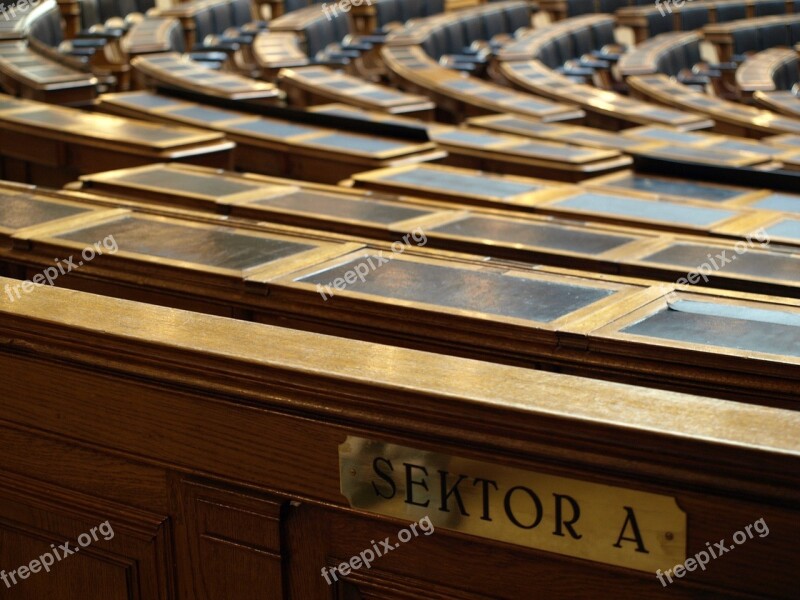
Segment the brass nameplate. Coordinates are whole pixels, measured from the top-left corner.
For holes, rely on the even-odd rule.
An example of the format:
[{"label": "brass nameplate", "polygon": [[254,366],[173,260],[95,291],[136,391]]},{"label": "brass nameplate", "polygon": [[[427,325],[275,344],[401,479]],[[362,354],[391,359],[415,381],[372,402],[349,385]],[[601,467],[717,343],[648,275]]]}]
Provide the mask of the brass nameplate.
[{"label": "brass nameplate", "polygon": [[410,521],[428,516],[436,527],[541,550],[652,573],[664,566],[684,563],[686,556],[686,516],[673,497],[538,473],[350,436],[339,448],[341,491],[353,508]]}]

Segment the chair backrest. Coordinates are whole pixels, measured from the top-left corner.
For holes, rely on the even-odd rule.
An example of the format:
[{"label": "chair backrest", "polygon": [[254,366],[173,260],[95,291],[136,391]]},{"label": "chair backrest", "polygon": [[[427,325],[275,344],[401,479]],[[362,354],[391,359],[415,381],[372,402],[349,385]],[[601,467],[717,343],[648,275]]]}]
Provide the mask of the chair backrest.
[{"label": "chair backrest", "polygon": [[790,43],[793,46],[800,43],[800,22],[797,22],[789,24],[788,28]]},{"label": "chair backrest", "polygon": [[213,28],[215,34],[220,34],[233,25],[232,13],[229,1],[211,5],[210,9],[213,20]]},{"label": "chair backrest", "polygon": [[757,50],[761,50],[781,46],[790,46],[789,30],[786,24],[782,23],[777,23],[763,26],[758,28],[758,46]]},{"label": "chair backrest", "polygon": [[212,35],[216,33],[215,28],[214,14],[209,7],[195,13],[192,18],[194,23],[196,40],[200,43],[207,35]]},{"label": "chair backrest", "polygon": [[393,22],[401,22],[402,18],[400,13],[399,6],[396,0],[388,0],[384,1],[378,1],[373,4],[375,10],[377,25],[379,28]]},{"label": "chair backrest", "polygon": [[444,29],[445,49],[445,54],[455,54],[460,53],[463,48],[469,45],[463,28],[461,22],[455,22]]},{"label": "chair backrest", "polygon": [[506,32],[506,22],[502,10],[492,10],[482,15],[483,29],[483,39],[488,40],[495,36]]},{"label": "chair backrest", "polygon": [[415,19],[427,16],[425,4],[425,0],[403,0],[399,2],[399,12],[404,22],[413,19]]},{"label": "chair backrest", "polygon": [[751,52],[758,49],[759,45],[759,36],[758,31],[754,28],[746,29],[734,30],[731,34],[733,45],[733,50],[734,54],[743,54],[747,52]]},{"label": "chair backrest", "polygon": [[61,27],[61,19],[60,12],[57,6],[55,6],[44,13],[31,24],[29,36],[48,46],[57,47],[63,40],[63,33]]},{"label": "chair backrest", "polygon": [[682,68],[690,69],[695,65],[701,62],[700,46],[699,41],[688,44],[682,46]]},{"label": "chair backrest", "polygon": [[796,59],[792,61],[782,63],[779,67],[773,74],[773,79],[776,90],[791,90],[794,85],[800,82],[800,62]]},{"label": "chair backrest", "polygon": [[606,13],[613,14],[617,10],[624,7],[628,6],[629,4],[628,0],[599,0],[598,7],[600,13]]},{"label": "chair backrest", "polygon": [[234,26],[240,27],[252,21],[254,16],[251,0],[231,0],[229,5],[230,7],[232,21]]},{"label": "chair backrest", "polygon": [[461,20],[461,23],[465,33],[466,40],[470,43],[474,41],[479,40],[483,37],[483,25],[481,17],[478,15],[470,15]]},{"label": "chair backrest", "polygon": [[590,52],[595,49],[591,27],[585,26],[571,32],[574,56],[575,57],[579,57]]},{"label": "chair backrest", "polygon": [[568,0],[567,5],[567,16],[576,16],[595,12],[595,0]]},{"label": "chair backrest", "polygon": [[757,0],[754,4],[754,14],[756,17],[776,15],[782,15],[786,14],[786,4],[784,0]]},{"label": "chair backrest", "polygon": [[515,5],[504,8],[504,14],[506,21],[506,33],[512,33],[523,27],[531,27],[531,13],[528,5]]},{"label": "chair backrest", "polygon": [[101,22],[101,20],[97,0],[79,0],[80,21],[82,29],[86,29]]},{"label": "chair backrest", "polygon": [[710,22],[710,13],[707,6],[699,5],[685,5],[678,14],[678,18],[680,23],[680,30],[685,31],[691,31],[701,28]]},{"label": "chair backrest", "polygon": [[592,29],[594,40],[594,45],[597,50],[603,47],[603,46],[616,43],[616,40],[614,30],[614,22],[605,21],[604,22],[593,24]]},{"label": "chair backrest", "polygon": [[745,1],[741,2],[729,3],[727,2],[716,5],[716,22],[720,23],[725,22],[743,19],[747,17],[747,5]]},{"label": "chair backrest", "polygon": [[575,57],[575,53],[571,37],[567,34],[557,36],[553,42],[559,63],[562,64]]},{"label": "chair backrest", "polygon": [[664,17],[658,12],[654,12],[647,15],[647,19],[649,35],[651,37],[664,33],[672,32],[674,23],[673,19]]},{"label": "chair backrest", "polygon": [[284,0],[284,9],[286,13],[289,13],[309,6],[308,0]]}]

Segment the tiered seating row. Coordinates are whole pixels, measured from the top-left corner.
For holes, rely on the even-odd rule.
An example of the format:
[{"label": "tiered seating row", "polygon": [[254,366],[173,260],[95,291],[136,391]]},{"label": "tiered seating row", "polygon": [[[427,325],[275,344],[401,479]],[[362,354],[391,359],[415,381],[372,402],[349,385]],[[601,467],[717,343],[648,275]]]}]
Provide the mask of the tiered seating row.
[{"label": "tiered seating row", "polygon": [[[399,586],[407,597],[422,597],[433,585],[455,598],[486,597],[508,600],[524,597],[534,584],[547,595],[591,594],[600,587],[641,597],[652,593],[655,567],[681,562],[708,543],[756,521],[754,537],[703,573],[689,574],[675,589],[684,596],[766,595],[784,600],[794,597],[792,545],[798,536],[798,421],[796,413],[445,357],[161,308],[45,287],[20,302],[0,301],[0,322],[5,338],[0,374],[8,395],[2,406],[2,521],[16,543],[6,549],[11,564],[25,564],[30,546],[58,540],[108,518],[117,536],[63,568],[29,582],[55,597],[73,574],[111,573],[100,590],[88,585],[84,600],[170,598],[166,580],[209,597],[224,588],[227,600],[245,600],[254,588],[267,587],[269,600],[279,600],[287,589],[307,589],[305,600],[323,599],[332,593],[319,571],[365,549],[365,540],[397,537],[400,519],[379,516],[386,507],[371,489],[369,476],[352,479],[379,457],[397,466],[393,481],[402,486],[402,460],[434,473],[437,468],[456,481],[453,464],[490,470],[502,491],[522,480],[544,499],[552,493],[578,496],[585,522],[598,497],[610,505],[601,530],[612,542],[634,511],[656,525],[639,530],[650,553],[636,553],[636,542],[622,542],[620,552],[638,559],[635,569],[575,557],[571,548],[526,548],[531,532],[503,542],[463,534],[448,514],[430,507],[405,515],[406,522],[430,515],[437,535],[414,537],[414,552],[399,551],[347,580],[347,592],[365,597]],[[658,314],[661,320],[714,322],[720,318],[691,313],[692,306],[678,304]],[[443,564],[458,554],[459,569],[421,572],[420,563]],[[45,373],[61,375],[59,394],[41,383]],[[464,493],[466,508],[480,516],[480,496]],[[632,349],[610,336],[591,343]],[[214,553],[214,560],[199,563],[196,551]],[[364,500],[342,494],[342,487],[364,493]],[[136,565],[137,578],[123,576],[131,563]],[[230,587],[230,574],[238,569],[237,588]],[[550,526],[535,533],[552,538]],[[2,278],[0,287],[19,282]]]},{"label": "tiered seating row", "polygon": [[262,117],[255,114],[221,109],[145,92],[133,92],[122,94],[103,95],[100,107],[107,112],[124,116],[177,125],[186,125],[214,130],[236,143],[233,159],[237,169],[329,183],[334,183],[364,169],[441,159],[446,155],[431,143],[352,133],[342,130],[275,118]]},{"label": "tiered seating row", "polygon": [[[71,276],[70,284],[88,290],[99,284],[123,297],[133,293],[129,283],[136,280],[135,293],[152,301],[175,305],[189,303],[197,310],[319,329],[359,338],[362,325],[380,315],[369,333],[373,339],[447,352],[456,352],[500,362],[558,364],[564,369],[580,368],[586,374],[597,368],[606,377],[637,378],[636,371],[649,367],[647,358],[620,360],[619,343],[629,352],[648,344],[670,354],[675,378],[664,385],[686,385],[677,365],[707,367],[706,376],[694,377],[693,390],[714,386],[714,395],[738,394],[754,401],[788,406],[800,362],[800,349],[792,324],[799,311],[795,303],[773,300],[771,305],[722,292],[680,291],[667,301],[668,287],[619,282],[609,278],[551,273],[443,255],[412,244],[370,276],[327,295],[337,315],[335,322],[318,310],[326,301],[319,292],[351,268],[389,251],[389,244],[372,244],[365,248],[301,232],[282,234],[242,223],[235,227],[219,219],[169,215],[162,209],[161,215],[115,210],[13,231],[14,249],[1,251],[5,263],[34,269],[112,233],[120,249],[116,254],[100,256]],[[217,179],[217,192],[268,203],[279,190],[263,190],[262,186]],[[724,390],[717,387],[718,368],[702,356],[709,345],[726,358],[726,369],[737,369]],[[404,215],[394,215],[404,220],[420,246],[424,242],[423,215],[416,215],[420,230]],[[119,179],[154,189],[153,178],[130,172]],[[694,324],[700,313],[715,321],[714,335],[698,331]],[[728,328],[732,319],[741,320],[749,335]],[[482,293],[441,294],[442,289],[486,290]],[[765,366],[777,358],[782,366],[765,376]],[[200,178],[201,193],[209,194],[209,178]],[[494,335],[486,336],[483,324],[494,323]],[[757,318],[766,311],[774,317],[768,323]],[[426,324],[431,318],[446,325],[432,328]],[[763,393],[767,376],[771,392]],[[235,254],[223,249],[237,247]]]},{"label": "tiered seating row", "polygon": [[230,167],[233,145],[220,133],[188,127],[175,127],[168,130],[152,124],[123,118],[92,114],[83,111],[16,99],[0,94],[0,157],[2,161],[1,177],[20,181],[59,186],[82,174],[105,168],[117,168],[147,164],[154,161],[177,160],[219,167]]}]

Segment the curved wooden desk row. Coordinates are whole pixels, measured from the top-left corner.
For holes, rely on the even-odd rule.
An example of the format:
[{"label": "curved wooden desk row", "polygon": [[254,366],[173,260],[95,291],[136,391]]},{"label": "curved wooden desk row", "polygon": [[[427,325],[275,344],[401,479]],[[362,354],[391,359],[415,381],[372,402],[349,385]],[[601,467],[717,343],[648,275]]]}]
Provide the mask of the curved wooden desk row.
[{"label": "curved wooden desk row", "polygon": [[241,0],[192,0],[163,8],[157,8],[149,12],[149,18],[170,18],[179,20],[182,27],[185,47],[187,51],[202,43],[205,36],[212,34],[221,34],[228,28],[241,26],[256,19],[255,4],[252,2],[248,3]]},{"label": "curved wooden desk row", "polygon": [[[798,535],[800,424],[794,412],[452,358],[83,294],[70,290],[43,288],[16,302],[0,299],[0,325],[4,333],[0,374],[7,396],[2,406],[0,513],[8,563],[16,566],[107,521],[116,536],[96,541],[86,555],[17,584],[41,597],[56,597],[77,578],[95,581],[82,592],[84,600],[175,600],[181,588],[198,597],[246,600],[256,588],[265,600],[323,600],[335,595],[387,598],[429,597],[432,589],[446,589],[449,599],[518,599],[537,589],[555,599],[593,598],[600,587],[622,598],[647,597],[663,589],[654,571],[670,569],[720,539],[738,551],[673,581],[669,592],[682,600],[705,594],[794,597],[793,548]],[[372,547],[372,540],[398,539],[398,531],[427,516],[435,532],[419,536],[328,585],[321,573]],[[497,539],[507,519],[502,500],[512,486],[522,486],[543,503],[543,522],[501,542]],[[400,509],[414,509],[401,518],[386,517],[393,505],[376,496],[369,482],[384,483],[367,463],[359,480],[361,461],[390,461]],[[492,522],[481,521],[481,488],[467,479],[439,511],[439,469],[450,486],[460,474],[487,478]],[[583,544],[568,534],[556,537],[553,493],[563,496],[562,515]],[[405,504],[404,462],[411,464],[412,500],[428,508]],[[517,490],[511,513],[521,524],[522,513],[527,492]],[[575,555],[590,540],[600,552],[587,561]],[[754,537],[735,547],[732,535],[748,526]],[[636,561],[637,541],[635,530],[653,563]],[[42,382],[59,373],[57,392]],[[347,500],[340,489],[363,490]],[[585,523],[606,522],[590,534]],[[1,286],[19,283],[3,277]]]},{"label": "curved wooden desk row", "polygon": [[716,47],[720,61],[725,62],[747,53],[756,52],[778,46],[792,46],[800,41],[800,14],[782,16],[773,16],[756,19],[745,19],[724,23],[708,25],[703,28],[703,35],[705,39]]},{"label": "curved wooden desk row", "polygon": [[186,56],[176,53],[140,55],[131,59],[131,65],[142,76],[147,87],[163,86],[230,100],[247,100],[273,104],[281,99],[281,92],[273,84],[257,81],[248,77],[208,68]]},{"label": "curved wooden desk row", "polygon": [[[719,252],[732,252],[735,242],[750,239],[750,257],[739,262],[733,270],[721,269],[712,277],[715,287],[796,297],[799,292],[780,278],[797,266],[796,248],[800,243],[800,197],[630,174],[600,178],[584,189],[584,197],[608,204],[605,214],[599,205],[594,213],[551,216],[519,212],[553,198],[573,197],[582,190],[525,178],[496,176],[462,169],[430,168],[423,173],[402,173],[391,181],[404,196],[387,196],[366,191],[305,184],[246,174],[245,196],[237,197],[243,176],[225,174],[225,182],[235,194],[222,197],[200,192],[213,173],[196,167],[154,166],[132,171],[119,171],[83,177],[82,189],[91,193],[164,206],[198,209],[257,221],[303,227],[386,241],[399,240],[413,225],[425,229],[428,247],[527,263],[567,267],[675,282],[686,274],[687,267],[708,261],[702,253],[712,246]],[[614,197],[617,211],[626,199],[629,209],[639,206],[645,212],[649,206],[631,200],[666,201],[665,210],[674,209],[677,203],[724,198],[732,205],[744,203],[745,215],[706,233],[706,237],[656,232],[646,220],[629,219],[626,226],[591,223],[595,215],[612,217]],[[673,249],[680,244],[686,254],[678,259],[652,260],[654,248]],[[411,185],[424,177],[431,181],[430,192]],[[419,201],[411,196],[439,196],[441,201]],[[769,249],[752,239],[770,239]],[[359,185],[373,186],[376,177]]]},{"label": "curved wooden desk row", "polygon": [[788,90],[800,80],[800,72],[798,56],[796,50],[784,48],[771,48],[751,56],[743,63],[739,67],[736,72],[736,84],[741,91],[749,95],[756,91],[765,91]]},{"label": "curved wooden desk row", "polygon": [[659,72],[660,60],[671,54],[681,54],[685,48],[698,45],[702,38],[699,32],[674,32],[659,35],[647,40],[623,54],[618,63],[619,73],[624,76],[653,74]]},{"label": "curved wooden desk row", "polygon": [[[524,179],[511,184],[491,174],[482,174],[487,182],[479,189],[468,171],[449,169],[444,172],[430,164],[357,174],[353,179],[356,186],[394,195],[410,195],[503,210],[523,211],[580,221],[591,221],[685,234],[700,234],[735,238],[741,240],[762,227],[771,227],[771,222],[787,220],[791,222],[780,228],[787,232],[797,226],[794,214],[776,214],[772,212],[797,213],[797,197],[760,192],[741,188],[733,188],[624,173],[604,177],[566,191],[562,187],[557,193],[528,196],[528,192],[541,190],[541,181]],[[788,238],[781,236],[780,243],[796,245],[798,234],[795,228]]]},{"label": "curved wooden desk row", "polygon": [[333,130],[329,128],[213,108],[143,92],[125,94],[102,95],[100,107],[108,112],[139,118],[200,126],[223,132],[237,144],[234,161],[238,169],[278,176],[282,175],[330,183],[337,182],[360,170],[419,161],[440,160],[453,164],[509,173],[543,175],[568,181],[574,181],[624,168],[631,164],[631,159],[615,151],[593,149],[554,143],[534,142],[527,138],[433,125],[428,128],[432,143],[410,142]]},{"label": "curved wooden desk row", "polygon": [[416,117],[427,120],[431,120],[436,107],[427,96],[408,94],[390,87],[371,83],[363,79],[321,66],[310,66],[302,68],[281,69],[278,74],[278,85],[287,92],[290,102],[294,105],[301,107],[332,102],[340,102],[366,109]]},{"label": "curved wooden desk row", "polygon": [[[553,44],[559,40],[565,39],[567,47],[571,50],[573,46],[569,41],[570,36],[581,30],[589,32],[589,38],[593,40],[592,29],[605,30],[611,29],[613,39],[613,29],[615,25],[615,18],[610,15],[598,14],[596,15],[585,15],[550,24],[544,27],[532,29],[517,36],[502,47],[496,54],[497,59],[501,61],[524,61],[539,57],[543,48]],[[575,56],[565,56],[561,63]],[[599,49],[605,44],[601,44],[595,49]]]},{"label": "curved wooden desk row", "polygon": [[93,74],[77,70],[45,57],[35,51],[24,41],[0,43],[0,86],[6,93],[25,98],[58,104],[86,104],[98,96],[98,80]]},{"label": "curved wooden desk row", "polygon": [[797,95],[790,91],[776,91],[766,92],[758,91],[753,94],[754,100],[760,105],[776,113],[782,114],[800,120],[800,99]]},{"label": "curved wooden desk row", "polygon": [[121,45],[122,49],[127,56],[132,57],[145,54],[174,52],[182,44],[183,32],[180,20],[176,18],[150,16],[138,23],[134,24],[126,35],[122,38]]},{"label": "curved wooden desk row", "polygon": [[56,5],[56,0],[42,0],[33,6],[26,4],[24,9],[16,7],[16,1],[12,7],[11,2],[3,4],[4,10],[0,14],[0,40],[22,40],[27,37],[33,23],[34,23],[45,14],[51,11]]},{"label": "curved wooden desk row", "polygon": [[356,133],[251,114],[221,109],[145,92],[133,92],[122,94],[102,95],[100,109],[114,114],[175,125],[187,125],[213,130],[236,143],[233,159],[236,169],[328,183],[334,183],[364,169],[442,159],[446,154],[428,142],[417,142]]},{"label": "curved wooden desk row", "polygon": [[575,104],[586,112],[588,124],[612,130],[634,125],[651,124],[667,125],[684,130],[693,130],[713,127],[713,121],[694,114],[621,95],[611,91],[599,89],[587,84],[578,83],[550,69],[537,60],[500,63],[497,73],[518,89],[561,102]]},{"label": "curved wooden desk row", "polygon": [[571,17],[581,16],[585,14],[602,13],[613,13],[617,10],[627,6],[650,5],[646,0],[540,0],[536,3],[550,15],[553,20],[558,21]]},{"label": "curved wooden desk row", "polygon": [[786,133],[796,134],[800,133],[800,120],[788,117],[765,110],[727,101],[705,94],[697,92],[661,74],[628,77],[627,82],[633,92],[639,96],[671,106],[680,107],[707,116],[715,121],[714,131],[727,134],[758,138]]},{"label": "curved wooden desk row", "polygon": [[[447,156],[437,162],[444,164],[461,166],[499,173],[542,177],[562,181],[578,181],[598,175],[602,172],[616,171],[630,164],[630,157],[622,156],[618,148],[605,148],[614,152],[599,152],[597,147],[567,139],[561,140],[531,141],[531,136],[510,135],[506,132],[492,132],[464,125],[456,127],[434,123],[425,125],[429,137],[440,148],[447,151]],[[315,112],[340,116],[346,116],[371,122],[392,122],[392,117],[333,104],[317,107]],[[566,126],[550,123],[544,125],[558,127]],[[409,124],[419,124],[419,122],[403,120]]]},{"label": "curved wooden desk row", "polygon": [[421,44],[438,30],[463,18],[478,16],[490,10],[495,11],[505,6],[514,7],[518,2],[492,3],[473,9],[413,21],[411,25],[388,36],[386,44],[381,50],[381,57],[393,80],[409,92],[428,94],[442,112],[457,122],[474,115],[507,112],[524,115],[547,121],[575,120],[583,117],[584,113],[576,107],[554,103],[550,101],[513,91],[507,88],[445,68],[423,50]]},{"label": "curved wooden desk row", "polygon": [[620,132],[611,132],[573,125],[564,125],[556,123],[542,123],[510,115],[492,115],[470,119],[468,123],[475,127],[533,138],[591,147],[611,149],[632,154],[638,154],[661,147],[677,144],[688,147],[702,147],[712,152],[715,157],[719,151],[725,155],[733,154],[735,160],[754,155],[766,160],[779,162],[789,151],[798,150],[798,145],[791,143],[781,143],[779,138],[768,138],[758,141],[694,130],[689,131],[658,125],[649,125],[631,128]]},{"label": "curved wooden desk row", "polygon": [[177,127],[168,131],[152,124],[123,118],[92,114],[83,111],[0,95],[0,154],[3,178],[48,185],[60,186],[82,174],[105,168],[118,168],[147,164],[155,161],[174,160],[219,167],[230,167],[233,144],[218,133],[195,128]]},{"label": "curved wooden desk row", "polygon": [[766,16],[799,13],[797,0],[711,0],[710,1],[683,3],[679,6],[674,3],[666,3],[654,5],[647,3],[642,6],[620,8],[615,12],[619,25],[633,28],[636,43],[642,43],[650,37],[671,31],[690,31],[700,29],[708,25],[747,19],[754,19]]},{"label": "curved wooden desk row", "polygon": [[[407,250],[392,255],[390,243],[363,244],[299,230],[280,232],[212,216],[159,215],[116,209],[46,222],[10,233],[12,248],[0,252],[6,271],[26,279],[53,263],[52,256],[68,256],[112,235],[119,251],[98,256],[58,283],[70,287],[229,316],[505,363],[543,367],[676,389],[693,390],[757,403],[796,408],[794,393],[800,371],[800,306],[797,301],[686,289],[670,295],[672,287],[576,272],[551,272],[419,248],[424,230],[409,226]],[[371,270],[363,278],[349,275],[363,264]],[[684,252],[682,243],[656,252]],[[714,324],[709,330],[698,329],[698,320]]]},{"label": "curved wooden desk row", "polygon": [[586,114],[576,107],[562,104],[514,91],[491,82],[460,74],[444,67],[430,57],[417,45],[402,46],[389,44],[381,48],[381,56],[394,81],[408,92],[427,94],[441,111],[457,122],[472,116],[497,113],[511,113],[535,118],[547,122],[580,120]]},{"label": "curved wooden desk row", "polygon": [[715,120],[714,130],[721,133],[758,138],[766,136],[800,132],[800,121],[768,111],[728,101],[696,91],[679,83],[668,76],[657,72],[662,59],[671,53],[680,54],[699,41],[698,33],[667,33],[655,37],[623,56],[619,63],[620,72],[626,77],[626,81],[635,96],[684,110],[688,110]]}]

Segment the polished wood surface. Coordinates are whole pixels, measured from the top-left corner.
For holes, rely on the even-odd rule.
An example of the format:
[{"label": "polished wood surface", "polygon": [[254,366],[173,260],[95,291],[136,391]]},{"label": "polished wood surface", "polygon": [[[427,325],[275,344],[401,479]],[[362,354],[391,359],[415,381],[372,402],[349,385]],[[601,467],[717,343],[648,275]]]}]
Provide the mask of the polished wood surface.
[{"label": "polished wood surface", "polygon": [[[754,538],[703,572],[676,582],[669,591],[679,597],[734,595],[790,598],[794,592],[792,546],[797,535],[798,424],[797,413],[637,388],[532,371],[385,347],[101,298],[64,290],[39,289],[20,302],[0,301],[4,336],[0,377],[9,394],[3,408],[3,540],[3,564],[23,564],[39,551],[108,519],[117,536],[109,542],[100,539],[85,557],[68,557],[56,572],[36,575],[13,591],[28,599],[42,593],[64,599],[89,572],[96,576],[90,598],[251,598],[254,585],[262,598],[329,598],[332,591],[398,599],[441,589],[449,598],[519,598],[533,585],[555,598],[595,597],[599,584],[624,597],[653,597],[663,589],[654,576],[460,535],[442,527],[329,589],[320,575],[320,567],[337,564],[384,536],[394,536],[403,523],[349,510],[339,491],[337,446],[348,435],[371,435],[408,446],[672,496],[688,514],[690,554],[762,517],[771,529],[768,538]],[[40,383],[55,371],[60,375],[50,386]],[[614,398],[613,412],[599,398]]]}]

